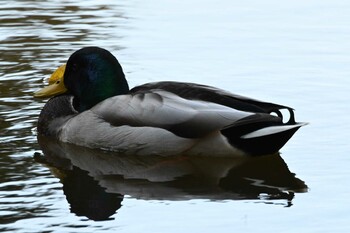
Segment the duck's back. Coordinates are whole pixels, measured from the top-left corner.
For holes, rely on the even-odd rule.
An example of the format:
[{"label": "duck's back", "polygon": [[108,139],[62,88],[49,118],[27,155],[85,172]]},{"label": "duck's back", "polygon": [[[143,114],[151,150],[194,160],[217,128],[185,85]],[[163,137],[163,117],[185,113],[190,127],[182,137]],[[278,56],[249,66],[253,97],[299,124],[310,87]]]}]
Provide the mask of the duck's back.
[{"label": "duck's back", "polygon": [[172,93],[186,99],[194,100],[198,100],[215,103],[239,110],[244,111],[259,113],[269,113],[274,112],[280,116],[278,117],[283,117],[279,109],[285,109],[289,110],[292,115],[290,120],[294,121],[294,116],[291,108],[287,106],[266,102],[234,94],[221,89],[210,86],[192,83],[176,82],[170,82],[166,81],[164,82],[160,82],[148,83],[143,85],[137,86],[130,90],[130,94],[142,93],[146,93],[153,90],[164,90]]}]

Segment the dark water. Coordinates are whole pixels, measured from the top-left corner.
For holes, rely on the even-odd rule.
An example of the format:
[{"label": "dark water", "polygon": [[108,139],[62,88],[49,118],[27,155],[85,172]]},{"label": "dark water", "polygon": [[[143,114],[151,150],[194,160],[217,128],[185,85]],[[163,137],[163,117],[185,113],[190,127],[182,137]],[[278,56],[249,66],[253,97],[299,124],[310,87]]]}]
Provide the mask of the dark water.
[{"label": "dark water", "polygon": [[[0,231],[21,232],[241,232],[349,232],[350,161],[348,140],[350,127],[348,122],[350,89],[350,3],[346,1],[267,1],[224,1],[217,3],[210,1],[77,1],[0,1],[0,202]],[[125,157],[57,143],[36,138],[36,120],[45,101],[33,99],[32,93],[46,84],[46,78],[76,50],[89,45],[101,46],[111,51],[120,60],[131,86],[151,81],[166,80],[198,82],[223,88],[236,93],[291,106],[296,109],[297,120],[312,123],[300,130],[282,150],[280,156],[269,156],[252,160],[193,158]]]}]

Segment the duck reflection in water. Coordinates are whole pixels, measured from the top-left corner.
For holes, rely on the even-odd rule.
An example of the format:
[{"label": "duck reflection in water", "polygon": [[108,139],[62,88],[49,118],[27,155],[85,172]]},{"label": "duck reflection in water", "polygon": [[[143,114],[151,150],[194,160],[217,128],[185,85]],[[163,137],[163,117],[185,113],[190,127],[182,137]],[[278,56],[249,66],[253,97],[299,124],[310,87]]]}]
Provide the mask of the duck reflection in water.
[{"label": "duck reflection in water", "polygon": [[292,173],[279,154],[250,158],[218,158],[177,156],[173,157],[151,156],[136,156],[124,155],[81,147],[38,136],[38,140],[44,154],[35,153],[35,160],[47,165],[55,176],[59,177],[63,185],[64,192],[73,212],[79,216],[83,215],[93,220],[108,220],[121,206],[124,194],[133,198],[147,200],[174,200],[208,199],[213,201],[222,200],[260,200],[264,203],[281,204],[287,207],[292,206],[292,200],[296,192],[307,192],[307,185]]},{"label": "duck reflection in water", "polygon": [[80,168],[73,166],[71,171],[66,171],[66,177],[60,181],[63,183],[63,190],[67,200],[70,204],[71,212],[75,213],[78,216],[85,216],[93,220],[98,221],[105,220],[109,220],[111,215],[112,215],[121,207],[121,203],[123,199],[123,195],[119,194],[110,193],[106,192],[104,188],[98,185],[98,182],[88,175],[88,172],[80,169]]}]

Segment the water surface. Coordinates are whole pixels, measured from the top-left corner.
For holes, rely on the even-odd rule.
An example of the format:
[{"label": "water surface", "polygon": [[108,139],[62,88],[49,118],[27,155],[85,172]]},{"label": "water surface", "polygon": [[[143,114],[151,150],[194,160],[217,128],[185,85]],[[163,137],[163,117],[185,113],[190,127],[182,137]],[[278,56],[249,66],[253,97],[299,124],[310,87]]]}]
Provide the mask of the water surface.
[{"label": "water surface", "polygon": [[[17,232],[216,232],[268,232],[272,231],[293,232],[349,232],[350,206],[348,199],[350,191],[349,178],[349,116],[350,56],[350,3],[346,1],[273,1],[185,1],[126,1],[117,3],[113,1],[24,1],[0,1],[0,146],[0,231]],[[214,163],[205,159],[124,158],[114,155],[48,142],[40,146],[36,136],[36,120],[46,100],[32,99],[32,93],[47,83],[46,79],[53,70],[65,61],[73,51],[89,45],[101,46],[111,51],[120,61],[131,86],[153,81],[166,80],[196,82],[220,87],[235,93],[290,106],[296,109],[297,120],[312,123],[299,131],[281,151],[281,155],[270,156],[251,161],[219,160]]]}]

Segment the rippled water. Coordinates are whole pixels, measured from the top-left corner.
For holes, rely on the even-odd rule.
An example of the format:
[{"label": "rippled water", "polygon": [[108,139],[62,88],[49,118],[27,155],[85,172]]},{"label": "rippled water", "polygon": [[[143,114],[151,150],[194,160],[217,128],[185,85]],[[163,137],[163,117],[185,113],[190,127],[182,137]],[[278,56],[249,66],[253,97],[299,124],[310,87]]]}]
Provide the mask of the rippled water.
[{"label": "rippled water", "polygon": [[[350,3],[344,0],[334,1],[222,1],[122,1],[30,1],[0,1],[0,147],[0,231],[19,232],[98,232],[108,231],[129,232],[263,232],[273,231],[292,232],[349,232],[350,206],[348,199],[350,193],[349,170],[350,163],[348,142],[350,127],[348,122],[350,89]],[[118,156],[36,139],[36,120],[45,101],[33,99],[32,93],[44,85],[49,74],[67,59],[73,51],[88,45],[97,45],[110,50],[120,60],[131,86],[158,80],[190,81],[217,86],[239,94],[291,106],[296,109],[297,120],[311,122],[309,126],[302,128],[282,150],[280,156],[270,156],[249,161],[194,159],[175,158],[171,159],[126,157],[122,159]]]}]

